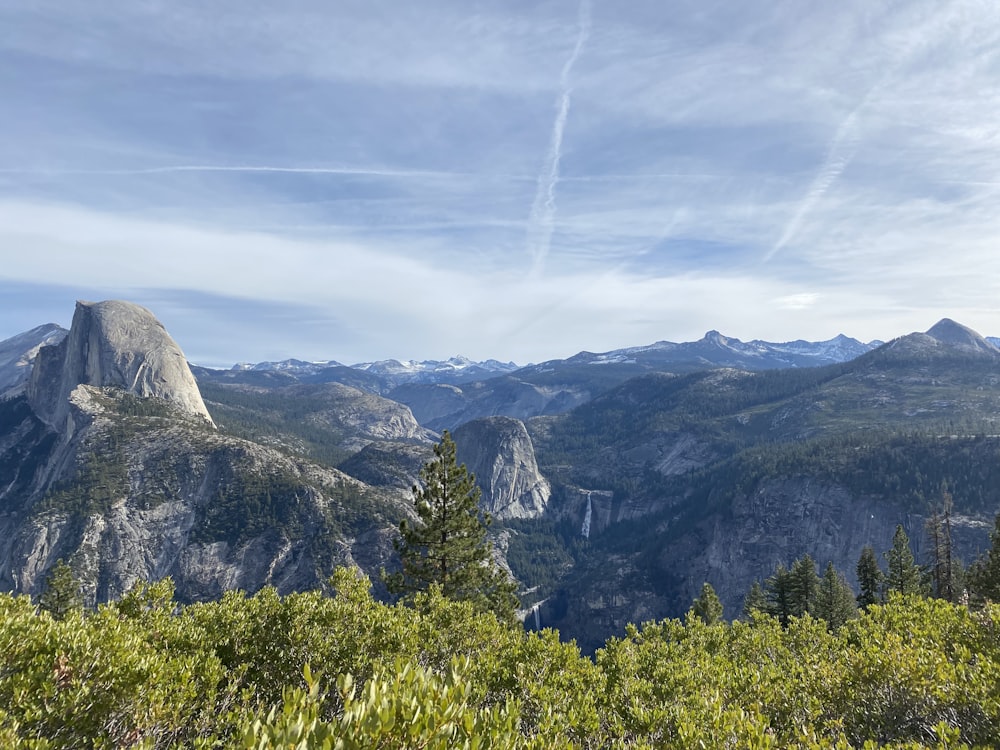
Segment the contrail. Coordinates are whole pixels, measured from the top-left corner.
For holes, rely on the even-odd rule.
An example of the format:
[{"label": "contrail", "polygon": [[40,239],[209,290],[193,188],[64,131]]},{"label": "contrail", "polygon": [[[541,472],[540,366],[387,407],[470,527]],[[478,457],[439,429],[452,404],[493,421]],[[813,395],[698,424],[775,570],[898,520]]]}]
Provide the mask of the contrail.
[{"label": "contrail", "polygon": [[310,167],[231,165],[170,165],[158,167],[119,169],[90,169],[0,168],[1,174],[63,175],[106,175],[110,176],[149,175],[184,172],[227,172],[260,173],[323,174],[341,175],[401,177],[428,177],[481,176],[469,173],[427,170],[408,170],[373,168],[331,167]]},{"label": "contrail", "polygon": [[570,76],[573,67],[582,52],[591,30],[591,20],[589,0],[581,0],[578,16],[578,33],[574,48],[562,69],[560,77],[560,94],[549,146],[543,168],[538,177],[536,194],[531,210],[528,241],[528,248],[532,258],[532,275],[541,274],[549,250],[555,223],[556,203],[555,191],[558,180],[563,136],[569,112],[572,91]]},{"label": "contrail", "polygon": [[857,125],[860,114],[890,82],[896,73],[921,44],[928,44],[927,34],[932,33],[935,39],[942,34],[942,30],[953,23],[958,12],[952,5],[948,10],[927,20],[924,27],[930,30],[916,41],[911,41],[891,58],[883,74],[869,90],[860,103],[844,118],[830,143],[825,160],[792,218],[787,225],[779,240],[763,259],[768,262],[794,238],[806,218],[855,156],[860,138]]},{"label": "contrail", "polygon": [[841,123],[828,148],[825,160],[792,218],[786,226],[779,240],[764,258],[765,262],[769,261],[791,241],[798,232],[804,220],[822,198],[830,187],[839,177],[855,155],[860,138],[857,128],[857,120],[862,109],[867,105],[878,86],[872,88],[859,105],[855,107]]}]

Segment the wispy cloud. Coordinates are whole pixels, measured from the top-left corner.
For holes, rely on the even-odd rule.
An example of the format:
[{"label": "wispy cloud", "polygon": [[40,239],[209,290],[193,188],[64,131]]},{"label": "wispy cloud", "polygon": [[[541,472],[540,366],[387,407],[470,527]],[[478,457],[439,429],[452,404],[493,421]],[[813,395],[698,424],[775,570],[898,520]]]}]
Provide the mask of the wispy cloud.
[{"label": "wispy cloud", "polygon": [[[361,0],[344,0],[333,15],[323,0],[257,7],[250,15],[236,1],[148,3],[114,0],[86,5],[41,0],[0,5],[0,137],[0,288],[45,286],[45,304],[61,295],[139,295],[151,306],[162,305],[199,352],[211,351],[211,337],[234,358],[500,356],[521,361],[662,339],[681,340],[713,327],[740,338],[887,338],[948,315],[987,333],[1000,333],[1000,179],[1000,138],[993,127],[1000,102],[1000,4],[973,0],[909,0],[889,6],[849,0],[797,14],[766,0],[738,3],[638,1],[616,5],[576,0],[529,2],[430,0],[386,9]],[[0,338],[23,330],[13,305],[0,306]]]},{"label": "wispy cloud", "polygon": [[[0,173],[19,175],[75,175],[132,176],[177,173],[222,173],[328,175],[421,178],[484,177],[475,173],[432,170],[396,169],[373,167],[264,166],[256,165],[196,165],[181,164],[152,167],[117,169],[84,169],[0,167]],[[489,175],[489,177],[524,181],[532,178],[516,175]]]},{"label": "wispy cloud", "polygon": [[532,275],[543,273],[555,226],[556,208],[556,187],[558,182],[564,132],[568,118],[572,93],[571,72],[582,51],[591,31],[591,13],[589,0],[581,0],[578,12],[578,30],[575,44],[571,53],[562,68],[560,76],[560,93],[549,145],[543,167],[537,179],[537,189],[530,216],[528,246],[532,261]]}]

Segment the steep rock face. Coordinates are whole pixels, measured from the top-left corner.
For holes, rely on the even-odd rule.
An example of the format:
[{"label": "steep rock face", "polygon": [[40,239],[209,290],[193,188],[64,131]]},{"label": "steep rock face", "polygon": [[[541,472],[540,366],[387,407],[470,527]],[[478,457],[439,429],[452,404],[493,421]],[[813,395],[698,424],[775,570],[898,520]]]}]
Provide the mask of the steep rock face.
[{"label": "steep rock face", "polygon": [[151,312],[138,305],[123,301],[81,302],[77,303],[69,335],[56,346],[43,347],[38,354],[27,389],[29,401],[36,414],[47,424],[58,432],[65,433],[68,427],[70,394],[79,386],[116,387],[141,398],[155,397],[169,402],[183,412],[212,422],[182,351]]},{"label": "steep rock face", "polygon": [[543,514],[551,495],[549,483],[539,472],[531,440],[523,423],[516,419],[505,417],[492,417],[468,422],[454,432],[458,458],[474,473],[483,494],[482,502],[484,509],[496,518],[533,518]]},{"label": "steep rock face", "polygon": [[[336,564],[358,562],[373,576],[391,552],[388,534],[405,511],[395,491],[378,491],[338,471],[235,436],[220,434],[214,427],[180,349],[149,311],[126,302],[78,303],[70,333],[58,345],[41,347],[25,395],[0,401],[0,590],[38,593],[51,566],[60,558],[70,563],[90,604],[116,598],[138,581],[172,576],[179,600],[213,599],[232,587],[252,591],[269,584],[286,591],[317,586]],[[423,433],[405,407],[395,404],[376,419],[374,434]],[[364,419],[348,412],[343,419]]]},{"label": "steep rock face", "polygon": [[[661,543],[653,559],[648,552],[597,554],[578,571],[575,580],[556,596],[551,597],[541,611],[542,624],[559,628],[565,638],[575,638],[586,651],[601,646],[608,636],[622,633],[625,625],[655,618],[683,616],[705,582],[711,583],[724,605],[727,620],[741,616],[743,601],[754,580],[763,581],[780,564],[787,566],[807,553],[816,561],[819,575],[831,560],[857,592],[855,569],[863,547],[870,544],[879,556],[891,547],[896,524],[903,524],[918,563],[926,563],[931,557],[925,530],[926,517],[885,499],[855,495],[839,484],[804,477],[767,480],[749,494],[735,496],[730,504],[683,528],[672,528],[670,521],[660,521],[656,531]],[[990,518],[958,515],[951,520],[955,555],[968,563],[989,546]]]},{"label": "steep rock face", "polygon": [[28,379],[32,365],[39,350],[44,346],[55,345],[64,339],[68,332],[60,326],[53,324],[46,324],[0,342],[0,398],[10,397],[19,393]]},{"label": "steep rock face", "polygon": [[[172,577],[181,601],[212,599],[233,588],[254,591],[267,584],[285,592],[318,586],[336,564],[359,562],[372,577],[391,555],[391,544],[382,538],[401,513],[392,494],[378,492],[344,474],[253,443],[219,434],[200,418],[121,415],[117,393],[80,385],[74,392],[76,411],[70,463],[60,482],[41,484],[25,480],[18,496],[0,496],[0,590],[38,593],[50,568],[59,558],[69,561],[89,603],[117,598],[137,581]],[[27,440],[35,440],[41,464],[46,460],[47,432],[32,431],[37,421],[29,414],[18,428],[26,436],[17,449],[23,454]],[[9,447],[0,456],[3,468],[15,458]]]}]

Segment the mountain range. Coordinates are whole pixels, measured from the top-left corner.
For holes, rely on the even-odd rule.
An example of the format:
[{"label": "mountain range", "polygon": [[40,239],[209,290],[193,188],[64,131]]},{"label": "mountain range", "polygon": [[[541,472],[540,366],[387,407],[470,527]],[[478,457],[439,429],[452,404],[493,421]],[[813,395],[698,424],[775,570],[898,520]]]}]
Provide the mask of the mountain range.
[{"label": "mountain range", "polygon": [[292,590],[319,586],[335,564],[356,564],[372,576],[394,561],[391,542],[397,522],[412,513],[408,494],[442,429],[449,429],[483,492],[483,507],[497,519],[490,531],[502,560],[519,582],[530,623],[555,626],[590,650],[630,622],[682,614],[705,581],[712,583],[733,618],[751,584],[804,553],[833,563],[849,577],[863,545],[887,550],[896,524],[903,524],[919,557],[927,552],[922,525],[947,492],[953,497],[956,549],[968,562],[985,547],[1000,497],[1000,361],[997,343],[947,318],[924,332],[867,344],[841,336],[826,342],[741,342],[712,331],[695,343],[664,342],[524,366],[494,361],[384,362],[345,366],[334,361],[243,364],[227,370],[192,367],[151,312],[129,302],[78,303],[70,331],[43,325],[0,344],[0,589],[36,592],[57,559],[69,560],[91,602],[118,596],[137,580],[172,576],[183,601],[211,598],[230,588]]}]

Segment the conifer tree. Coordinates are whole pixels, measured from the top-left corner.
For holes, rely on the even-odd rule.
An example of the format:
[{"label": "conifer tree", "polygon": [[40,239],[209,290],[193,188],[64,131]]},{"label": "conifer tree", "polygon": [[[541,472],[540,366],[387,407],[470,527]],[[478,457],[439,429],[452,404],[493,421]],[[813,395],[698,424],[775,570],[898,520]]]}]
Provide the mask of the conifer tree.
[{"label": "conifer tree", "polygon": [[905,595],[917,594],[922,595],[925,591],[920,568],[915,562],[910,546],[908,537],[901,525],[897,525],[893,540],[893,547],[885,553],[887,562],[886,587],[888,591],[896,591]]},{"label": "conifer tree", "polygon": [[856,573],[859,585],[859,592],[856,599],[859,607],[866,610],[871,606],[882,601],[882,589],[884,578],[875,553],[871,545],[866,545],[863,549],[856,568]]},{"label": "conifer tree", "polygon": [[693,601],[691,610],[692,614],[702,620],[705,624],[710,625],[720,621],[722,619],[724,608],[718,596],[710,583],[705,582],[702,587],[700,595]]},{"label": "conifer tree", "polygon": [[850,619],[857,617],[857,607],[854,594],[849,585],[842,574],[836,570],[831,560],[827,566],[819,585],[814,614],[818,617],[826,620],[829,630],[834,631]]},{"label": "conifer tree", "polygon": [[787,626],[790,618],[793,613],[791,572],[783,564],[779,564],[774,574],[765,581],[764,590],[767,602],[766,612],[772,616],[777,617],[782,626]]},{"label": "conifer tree", "polygon": [[62,620],[70,611],[82,608],[83,604],[79,583],[76,579],[70,566],[60,558],[50,571],[46,579],[45,587],[38,600],[38,605],[41,610],[48,611],[56,619]]},{"label": "conifer tree", "polygon": [[464,464],[458,465],[455,444],[447,430],[434,449],[434,457],[420,471],[421,484],[413,488],[414,506],[419,520],[412,524],[404,519],[400,524],[398,537],[393,544],[400,557],[402,570],[392,575],[383,575],[389,592],[407,597],[436,585],[450,599],[472,601],[479,610],[494,612],[501,620],[513,622],[516,603],[516,584],[495,564],[486,532],[491,519],[479,509],[480,491]]},{"label": "conifer tree", "polygon": [[759,581],[755,580],[745,598],[742,613],[744,618],[749,619],[754,611],[768,612],[768,599],[764,590]]},{"label": "conifer tree", "polygon": [[964,573],[961,562],[954,557],[951,527],[951,515],[953,507],[953,497],[944,485],[942,491],[942,507],[940,512],[935,510],[925,524],[931,548],[930,553],[931,557],[930,570],[934,596],[949,601],[958,602],[964,588]]},{"label": "conifer tree", "polygon": [[817,574],[816,563],[810,555],[807,554],[794,562],[790,571],[790,614],[796,617],[801,617],[808,613],[812,614],[814,609],[819,591],[820,580]]}]

